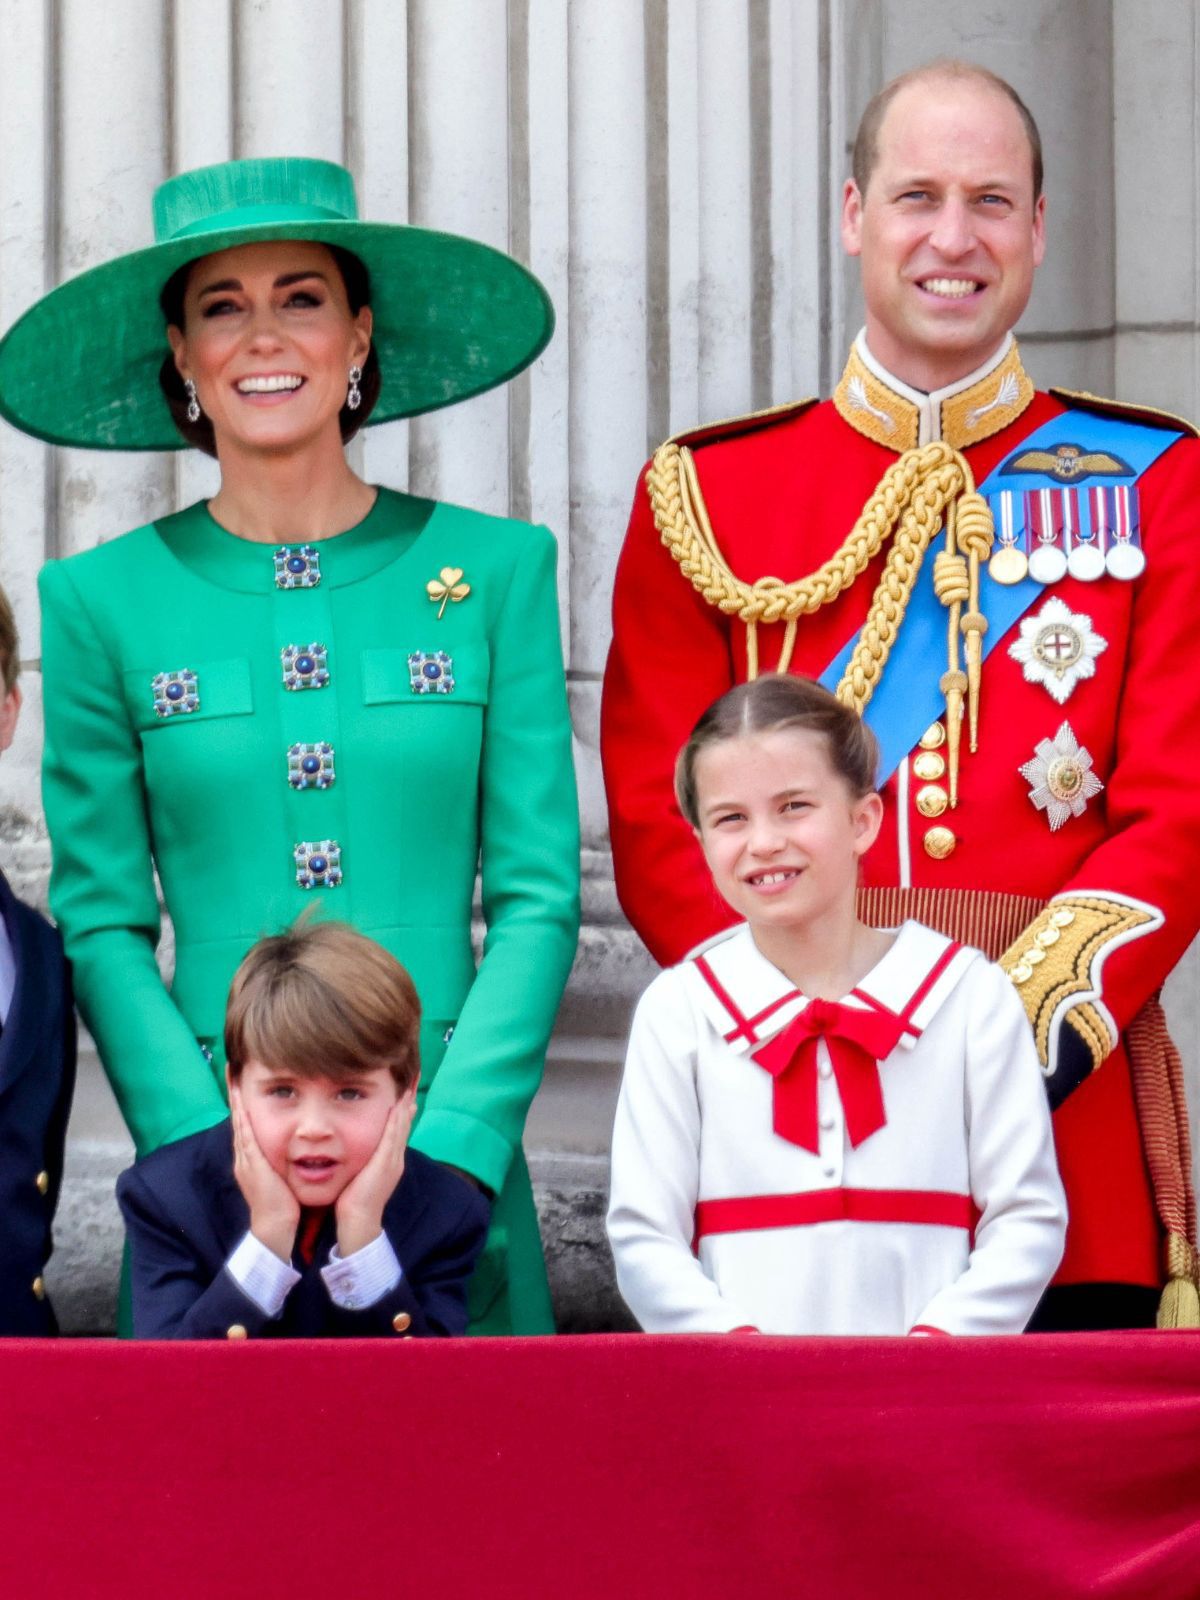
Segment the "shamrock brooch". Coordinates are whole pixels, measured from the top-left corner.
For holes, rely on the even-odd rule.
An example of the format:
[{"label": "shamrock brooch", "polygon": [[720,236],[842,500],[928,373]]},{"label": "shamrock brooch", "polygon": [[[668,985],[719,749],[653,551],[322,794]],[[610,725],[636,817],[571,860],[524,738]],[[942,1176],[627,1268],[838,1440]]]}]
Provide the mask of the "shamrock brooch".
[{"label": "shamrock brooch", "polygon": [[430,580],[425,587],[431,603],[440,603],[437,619],[441,620],[447,604],[460,602],[471,593],[471,585],[463,581],[463,569],[445,567],[440,570],[438,578]]}]

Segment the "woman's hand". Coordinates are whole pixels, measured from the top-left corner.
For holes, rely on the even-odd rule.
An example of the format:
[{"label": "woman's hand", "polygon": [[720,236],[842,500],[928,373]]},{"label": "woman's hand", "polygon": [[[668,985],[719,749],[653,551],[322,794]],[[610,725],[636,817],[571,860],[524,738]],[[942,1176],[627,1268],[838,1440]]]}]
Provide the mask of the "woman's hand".
[{"label": "woman's hand", "polygon": [[378,1145],[364,1167],[343,1191],[335,1203],[338,1254],[344,1259],[373,1241],[381,1233],[383,1210],[403,1175],[408,1140],[416,1110],[416,1085],[400,1096],[388,1117]]},{"label": "woman's hand", "polygon": [[290,1264],[300,1213],[300,1205],[285,1181],[268,1163],[256,1138],[243,1102],[240,1087],[234,1084],[230,1086],[230,1105],[234,1143],[234,1176],[250,1210],[250,1230],[258,1240],[286,1263]]}]

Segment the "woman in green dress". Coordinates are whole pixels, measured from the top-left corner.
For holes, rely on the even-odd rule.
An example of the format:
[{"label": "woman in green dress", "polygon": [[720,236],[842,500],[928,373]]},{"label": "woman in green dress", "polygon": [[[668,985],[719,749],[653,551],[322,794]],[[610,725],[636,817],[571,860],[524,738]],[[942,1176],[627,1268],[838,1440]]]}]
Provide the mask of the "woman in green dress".
[{"label": "woman in green dress", "polygon": [[[492,1235],[471,1291],[475,1331],[552,1332],[550,1306],[521,1134],[575,946],[578,921],[577,817],[555,590],[556,545],[547,530],[367,485],[349,467],[343,446],[358,426],[442,407],[506,380],[532,360],[550,336],[553,316],[541,285],[509,257],[462,238],[357,221],[350,174],[308,159],[228,163],[172,179],[155,194],[156,245],[74,278],[37,304],[0,343],[0,415],[48,441],[105,448],[178,449],[187,438],[217,455],[222,483],[216,496],[42,571],[46,811],[53,849],[51,899],[74,969],[77,995],[141,1155],[224,1117],[222,1027],[227,984],[248,946],[313,903],[380,941],[412,971],[423,1005],[421,1110],[412,1143],[494,1196]],[[160,927],[155,869],[176,931],[176,967],[169,992],[155,962]],[[487,932],[477,969],[471,946],[471,909],[478,869]]]}]

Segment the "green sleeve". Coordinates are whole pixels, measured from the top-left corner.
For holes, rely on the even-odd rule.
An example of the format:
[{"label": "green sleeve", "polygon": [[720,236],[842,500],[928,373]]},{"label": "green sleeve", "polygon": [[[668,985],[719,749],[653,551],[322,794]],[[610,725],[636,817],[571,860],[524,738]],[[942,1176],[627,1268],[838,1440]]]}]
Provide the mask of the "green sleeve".
[{"label": "green sleeve", "polygon": [[218,1122],[226,1113],[221,1091],[190,1030],[168,994],[154,958],[160,930],[139,739],[127,713],[119,669],[103,640],[67,565],[55,563],[41,573],[45,739],[43,798],[52,847],[51,905],[71,961],[79,1010],[93,1035],[139,1155]]},{"label": "green sleeve", "polygon": [[429,1156],[468,1170],[495,1192],[501,1188],[543,1070],[545,1050],[576,948],[579,922],[579,824],[556,595],[556,545],[548,529],[537,529],[518,559],[491,640],[492,662],[481,766],[481,881],[486,930],[483,958],[413,1136],[413,1143]]}]

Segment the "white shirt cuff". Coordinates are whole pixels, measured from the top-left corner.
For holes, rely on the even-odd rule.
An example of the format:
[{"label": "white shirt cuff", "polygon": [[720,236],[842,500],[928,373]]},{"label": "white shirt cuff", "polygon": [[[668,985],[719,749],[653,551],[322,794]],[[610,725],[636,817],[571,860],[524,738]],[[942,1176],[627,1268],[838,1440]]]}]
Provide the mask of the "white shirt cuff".
[{"label": "white shirt cuff", "polygon": [[245,1294],[270,1318],[279,1316],[289,1292],[300,1279],[300,1274],[248,1231],[226,1262],[226,1269]]},{"label": "white shirt cuff", "polygon": [[374,1240],[344,1259],[339,1255],[336,1245],[330,1251],[329,1263],[320,1270],[333,1303],[342,1309],[357,1310],[372,1306],[393,1290],[402,1277],[402,1269],[387,1234],[382,1231]]}]

